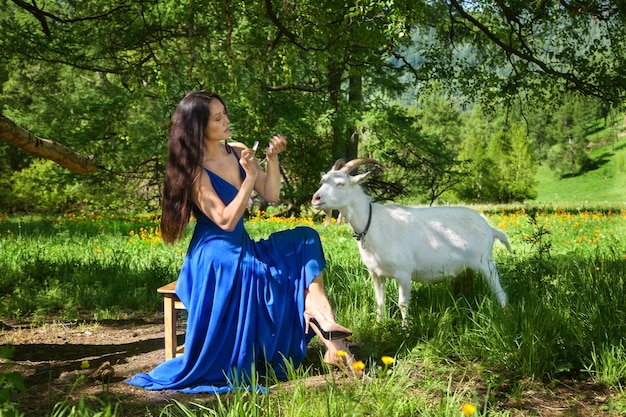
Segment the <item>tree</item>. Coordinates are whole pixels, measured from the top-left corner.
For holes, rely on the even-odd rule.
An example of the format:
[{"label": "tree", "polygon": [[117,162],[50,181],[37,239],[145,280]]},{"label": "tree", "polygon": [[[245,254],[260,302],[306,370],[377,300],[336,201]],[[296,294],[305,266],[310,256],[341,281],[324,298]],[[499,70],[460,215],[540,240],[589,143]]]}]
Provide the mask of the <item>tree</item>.
[{"label": "tree", "polygon": [[465,115],[464,119],[463,130],[461,134],[462,139],[458,157],[462,160],[468,161],[463,179],[454,189],[456,195],[461,201],[470,202],[479,202],[483,203],[496,201],[498,177],[496,164],[491,158],[488,152],[490,129],[487,117],[478,105],[471,113]]},{"label": "tree", "polygon": [[568,94],[552,116],[552,125],[548,132],[552,139],[553,145],[548,152],[548,164],[552,170],[562,175],[578,175],[595,168],[595,164],[587,154],[588,146],[587,136],[590,132],[590,125],[599,115],[594,109],[593,102],[589,100],[581,100]]},{"label": "tree", "polygon": [[455,187],[455,194],[461,201],[468,202],[475,202],[484,203],[496,201],[497,187],[496,168],[495,164],[487,155],[487,143],[485,139],[471,133],[462,143],[459,157],[468,162],[463,180]]},{"label": "tree", "polygon": [[[377,92],[400,85],[389,74],[398,70],[388,63],[389,51],[394,48],[396,31],[404,25],[403,17],[386,8],[386,2],[373,1],[357,6],[342,3],[304,1],[295,5],[269,0],[200,4],[194,1],[187,5],[172,1],[157,2],[89,0],[78,4],[53,3],[40,7],[20,1],[4,2],[0,7],[4,20],[0,44],[7,46],[0,54],[6,59],[2,72],[8,74],[9,83],[20,74],[26,84],[15,82],[17,95],[3,101],[6,116],[41,136],[46,127],[41,118],[29,124],[29,112],[21,111],[26,107],[45,115],[45,121],[63,120],[67,114],[83,114],[84,107],[69,107],[81,97],[112,97],[118,106],[91,110],[93,115],[80,118],[76,126],[96,126],[90,119],[101,117],[108,127],[90,137],[80,135],[68,136],[68,147],[82,148],[81,154],[94,155],[95,166],[102,166],[117,174],[135,177],[127,186],[135,187],[144,182],[159,183],[152,176],[163,157],[163,140],[166,135],[166,121],[174,104],[187,91],[201,88],[216,89],[226,98],[231,112],[239,117],[233,127],[237,139],[247,142],[275,133],[289,131],[291,147],[283,159],[291,210],[298,212],[300,204],[310,199],[311,170],[315,169],[315,185],[321,163],[325,167],[333,155],[355,156],[358,145],[355,124],[363,110],[368,86]],[[44,88],[76,92],[76,100],[45,108],[41,103],[27,104],[32,97],[39,99],[31,86],[48,74]],[[319,160],[304,164],[302,156],[310,156],[310,149],[319,150]],[[26,60],[31,62],[23,72],[19,70]],[[57,131],[48,137],[66,138]],[[96,80],[91,85],[82,79]]]},{"label": "tree", "polygon": [[[290,133],[290,148],[283,158],[290,213],[296,213],[314,188],[318,170],[324,170],[337,156],[355,157],[361,140],[358,123],[370,109],[388,107],[394,97],[418,85],[420,93],[432,80],[440,80],[446,91],[472,101],[512,103],[516,98],[549,100],[570,89],[603,100],[609,107],[623,104],[626,61],[622,52],[626,42],[623,7],[618,1],[564,2],[482,2],[451,0],[430,2],[371,0],[355,2],[254,0],[247,2],[190,2],[131,0],[31,3],[20,0],[0,2],[0,71],[2,115],[35,136],[60,142],[77,157],[93,155],[93,166],[107,168],[88,175],[120,196],[139,194],[158,199],[169,114],[186,91],[203,88],[222,93],[238,123],[232,126],[237,138],[247,143],[280,131]],[[11,169],[27,169],[21,156]],[[310,158],[310,149],[316,149],[315,158]],[[9,136],[0,133],[6,144]],[[10,171],[5,165],[0,172]]]},{"label": "tree", "polygon": [[[363,130],[364,141],[362,149],[364,154],[374,158],[393,168],[387,175],[397,184],[393,189],[398,189],[400,194],[416,197],[432,205],[436,201],[447,191],[451,189],[463,179],[462,175],[464,162],[457,160],[455,148],[448,145],[457,139],[450,134],[457,129],[448,132],[443,124],[434,130],[431,123],[437,115],[438,108],[434,108],[432,114],[428,113],[431,105],[427,102],[424,108],[408,109],[398,106],[368,112],[364,121]],[[393,199],[395,195],[388,193],[379,198]],[[452,107],[448,100],[448,109]],[[455,117],[448,113],[448,117]]]},{"label": "tree", "polygon": [[626,95],[626,60],[623,53],[626,46],[626,3],[619,1],[592,0],[587,2],[567,1],[553,1],[523,2],[446,0],[434,2],[426,9],[433,25],[418,25],[414,38],[420,58],[420,64],[414,67],[417,79],[437,78],[452,89],[472,98],[480,97],[484,102],[499,102],[509,105],[520,98],[532,97],[544,103],[567,91],[575,91],[583,95],[596,97],[613,106],[622,106]]},{"label": "tree", "polygon": [[510,122],[492,135],[489,141],[487,151],[490,160],[494,162],[494,177],[497,190],[494,201],[506,203],[534,198],[536,194],[533,189],[536,170],[533,156],[526,133],[522,126],[515,122]]},{"label": "tree", "polygon": [[484,123],[485,116],[480,107],[473,109],[472,115],[467,124],[459,157],[469,161],[465,179],[456,188],[456,194],[461,200],[471,202],[494,202],[507,203],[535,198],[536,194],[534,190],[534,179],[536,168],[532,146],[523,125],[518,122],[491,116],[490,123]]}]

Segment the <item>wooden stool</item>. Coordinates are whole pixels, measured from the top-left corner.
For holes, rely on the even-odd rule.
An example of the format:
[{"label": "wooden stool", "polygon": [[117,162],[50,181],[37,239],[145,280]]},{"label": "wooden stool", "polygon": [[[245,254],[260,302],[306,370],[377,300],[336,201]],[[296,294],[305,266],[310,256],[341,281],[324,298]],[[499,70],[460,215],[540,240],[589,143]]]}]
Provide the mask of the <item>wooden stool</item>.
[{"label": "wooden stool", "polygon": [[176,280],[157,289],[157,292],[164,295],[164,330],[165,352],[165,360],[170,359],[184,352],[184,345],[177,347],[177,315],[176,310],[184,310],[186,309],[175,293]]}]

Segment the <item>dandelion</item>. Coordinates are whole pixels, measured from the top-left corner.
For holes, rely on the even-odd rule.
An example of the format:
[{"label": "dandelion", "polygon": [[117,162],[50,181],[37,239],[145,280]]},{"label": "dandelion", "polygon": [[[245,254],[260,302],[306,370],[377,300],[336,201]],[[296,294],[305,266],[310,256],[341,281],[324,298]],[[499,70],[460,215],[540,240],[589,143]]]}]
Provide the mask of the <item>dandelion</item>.
[{"label": "dandelion", "polygon": [[90,366],[90,364],[88,360],[83,360],[81,363],[81,369],[88,369]]},{"label": "dandelion", "polygon": [[395,361],[396,360],[392,357],[388,356],[382,356],[381,361],[387,366],[392,365]]},{"label": "dandelion", "polygon": [[356,372],[360,372],[364,370],[365,369],[365,365],[364,362],[359,360],[359,361],[354,362],[352,365],[352,367]]},{"label": "dandelion", "polygon": [[472,415],[476,412],[476,408],[473,404],[469,403],[465,403],[461,408],[461,412],[465,415],[467,416]]},{"label": "dandelion", "polygon": [[347,352],[343,350],[338,350],[336,354],[339,357],[345,357],[347,356]]}]

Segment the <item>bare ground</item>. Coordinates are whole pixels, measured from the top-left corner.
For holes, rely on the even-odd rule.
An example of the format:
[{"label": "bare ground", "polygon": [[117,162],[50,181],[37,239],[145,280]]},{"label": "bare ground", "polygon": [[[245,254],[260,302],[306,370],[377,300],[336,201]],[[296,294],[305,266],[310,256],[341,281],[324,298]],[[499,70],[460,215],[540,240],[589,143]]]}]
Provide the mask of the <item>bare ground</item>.
[{"label": "bare ground", "polygon": [[[203,402],[211,402],[211,395],[193,396],[164,391],[154,392],[128,385],[124,381],[136,373],[149,371],[164,360],[162,316],[145,319],[103,321],[93,324],[69,323],[26,327],[0,321],[0,344],[14,346],[12,362],[0,362],[0,374],[14,369],[24,375],[27,393],[20,396],[20,409],[29,417],[48,416],[56,403],[63,401],[76,402],[80,397],[87,398],[96,408],[99,401],[108,401],[119,409],[124,416],[157,415],[174,398],[186,403],[201,397]],[[616,410],[612,400],[620,393],[588,381],[565,380],[544,384],[521,382],[517,388],[501,387],[491,402],[495,409],[502,411],[508,410],[512,416],[609,416],[626,415],[626,410]],[[479,396],[485,397],[487,390],[476,376],[471,383],[479,387]],[[313,385],[325,384],[326,377],[311,377],[306,383]],[[320,351],[314,346],[307,360],[314,362]],[[406,395],[433,395],[421,392],[416,387]],[[419,380],[421,373],[417,362],[415,375]],[[456,384],[468,383],[466,376]],[[89,367],[84,369],[85,361],[89,361]],[[285,389],[289,389],[289,382],[285,382]]]}]

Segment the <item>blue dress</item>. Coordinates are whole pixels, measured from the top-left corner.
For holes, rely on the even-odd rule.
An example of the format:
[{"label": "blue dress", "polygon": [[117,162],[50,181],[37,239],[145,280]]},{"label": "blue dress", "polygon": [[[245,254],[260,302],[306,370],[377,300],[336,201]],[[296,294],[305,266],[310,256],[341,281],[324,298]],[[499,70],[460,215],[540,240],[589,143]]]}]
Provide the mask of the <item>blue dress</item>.
[{"label": "blue dress", "polygon": [[[187,309],[188,317],[185,339],[184,354],[164,362],[146,374],[135,374],[127,383],[151,390],[172,390],[190,393],[224,393],[237,389],[265,389],[250,386],[255,371],[262,375],[273,372],[279,377],[286,377],[285,360],[299,366],[305,356],[307,345],[312,336],[305,333],[303,313],[305,292],[312,280],[322,272],[326,264],[319,236],[313,228],[300,227],[271,234],[268,239],[253,241],[245,230],[242,216],[233,232],[224,231],[194,206],[197,223],[177,282],[176,293]],[[224,203],[229,204],[238,192],[235,187],[207,169],[213,187]]]}]

